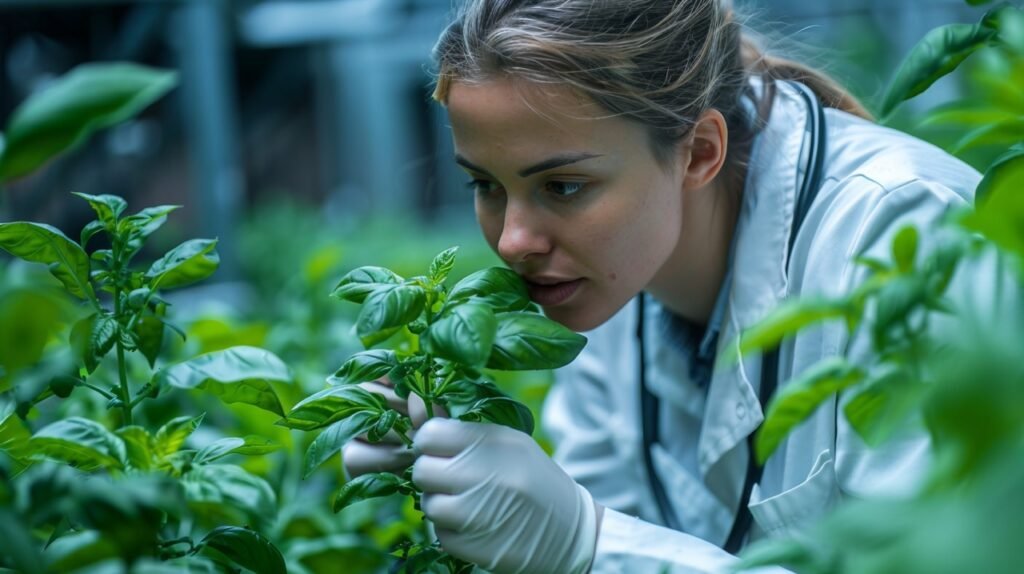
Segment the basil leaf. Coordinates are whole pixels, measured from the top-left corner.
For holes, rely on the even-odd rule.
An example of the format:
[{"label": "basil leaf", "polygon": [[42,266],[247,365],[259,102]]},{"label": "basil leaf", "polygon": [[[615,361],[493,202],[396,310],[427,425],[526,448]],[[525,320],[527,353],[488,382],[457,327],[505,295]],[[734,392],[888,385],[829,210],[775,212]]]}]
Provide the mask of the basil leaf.
[{"label": "basil leaf", "polygon": [[276,424],[297,430],[312,430],[326,426],[362,411],[367,411],[378,414],[387,408],[386,400],[382,395],[370,392],[358,386],[342,386],[325,389],[308,397],[297,404],[287,416]]},{"label": "basil leaf", "polygon": [[383,330],[401,326],[416,319],[423,310],[426,300],[426,293],[421,287],[405,285],[386,285],[375,290],[367,296],[357,320],[357,334],[361,337],[365,337]]},{"label": "basil leaf", "polygon": [[222,518],[229,509],[243,515],[253,514],[268,519],[274,516],[277,510],[277,501],[273,489],[265,480],[248,472],[239,466],[223,464],[206,464],[194,467],[182,476],[181,483],[185,490],[186,497],[195,510],[208,512],[215,518]]},{"label": "basil leaf", "polygon": [[475,422],[488,421],[513,428],[532,435],[535,423],[533,415],[526,406],[509,397],[492,397],[483,399],[474,404],[470,409],[458,416],[460,420]]},{"label": "basil leaf", "polygon": [[396,494],[407,482],[398,476],[391,473],[366,473],[344,484],[332,503],[332,510],[336,513],[350,505],[364,500]]},{"label": "basil leaf", "polygon": [[319,434],[307,450],[305,458],[303,477],[305,478],[336,453],[350,440],[374,427],[380,418],[380,414],[372,411],[365,410],[356,412],[350,416],[333,424]]},{"label": "basil leaf", "polygon": [[497,314],[498,326],[494,346],[486,366],[497,370],[527,370],[554,369],[565,365],[574,360],[586,343],[586,338],[543,316],[524,312]]},{"label": "basil leaf", "polygon": [[219,397],[224,403],[245,403],[284,417],[284,410],[272,383],[290,383],[292,378],[288,368],[277,356],[263,349],[245,346],[236,346],[224,350],[208,353],[178,364],[163,368],[153,375],[153,384],[164,390],[168,386],[186,389],[199,388]]},{"label": "basil leaf", "polygon": [[997,32],[981,24],[949,24],[931,30],[914,46],[901,64],[883,100],[881,111],[882,116],[888,115],[898,104],[923,92],[936,81],[954,70],[974,51],[986,45],[996,36]]},{"label": "basil leaf", "polygon": [[147,360],[151,368],[155,367],[155,363],[162,348],[164,337],[164,323],[157,316],[142,316],[135,324],[131,336],[137,348]]},{"label": "basil leaf", "polygon": [[216,270],[219,264],[219,256],[214,250],[218,240],[194,239],[185,242],[176,247],[154,262],[144,276],[149,280],[152,289],[166,289],[184,286],[199,281],[208,277]]},{"label": "basil leaf", "polygon": [[0,247],[12,255],[28,261],[47,264],[51,274],[58,279],[71,294],[82,299],[86,299],[94,295],[90,280],[90,258],[83,249],[59,230],[49,225],[29,222],[13,222],[0,224]]},{"label": "basil leaf", "polygon": [[93,314],[75,323],[72,329],[70,337],[70,343],[76,355],[90,374],[95,370],[101,361],[112,348],[117,340],[119,327],[115,319],[110,315]]},{"label": "basil leaf", "polygon": [[785,338],[812,324],[832,319],[846,318],[852,311],[848,303],[844,301],[836,301],[821,299],[800,299],[782,303],[766,317],[744,332],[740,337],[739,342],[727,345],[718,363],[722,365],[735,363],[741,357],[758,350],[767,350],[777,345]]},{"label": "basil leaf", "polygon": [[368,440],[375,443],[381,441],[384,437],[395,425],[400,415],[396,410],[386,410],[381,414],[376,423],[368,432]]},{"label": "basil leaf", "polygon": [[124,442],[126,449],[126,461],[130,467],[140,470],[150,470],[154,467],[155,451],[155,442],[153,438],[145,428],[133,425],[117,429],[116,433]]},{"label": "basil leaf", "polygon": [[195,417],[185,416],[176,417],[163,425],[158,431],[154,439],[153,451],[159,461],[164,462],[169,457],[179,451],[184,442],[195,430],[202,423],[205,413]]},{"label": "basil leaf", "polygon": [[479,303],[463,303],[450,310],[445,316],[433,323],[421,337],[421,343],[427,352],[442,358],[472,366],[479,366],[485,364],[490,355],[497,334],[498,322],[490,307]]},{"label": "basil leaf", "polygon": [[75,192],[71,193],[87,201],[95,212],[99,220],[109,232],[114,232],[116,229],[117,219],[126,208],[127,204],[125,200],[118,196],[106,194],[100,195],[92,195]]},{"label": "basil leaf", "polygon": [[917,229],[912,226],[908,226],[901,229],[897,234],[893,240],[892,247],[892,254],[898,270],[902,273],[907,273],[913,270],[914,264],[918,249],[919,237]]},{"label": "basil leaf", "polygon": [[345,362],[334,375],[328,378],[328,384],[335,385],[352,384],[376,380],[384,376],[398,365],[397,359],[394,351],[379,349],[356,353]]},{"label": "basil leaf", "polygon": [[0,179],[10,180],[30,173],[58,154],[82,143],[94,132],[129,119],[173,88],[177,82],[177,73],[128,63],[93,63],[78,66],[23,102],[13,113],[5,134],[6,146],[0,155]]},{"label": "basil leaf", "polygon": [[123,441],[97,422],[79,417],[73,417],[50,424],[40,430],[29,440],[29,445],[35,452],[86,470],[91,470],[99,467],[122,469],[126,458],[126,449]]},{"label": "basil leaf", "polygon": [[436,286],[444,283],[454,266],[455,260],[455,255],[459,248],[456,246],[445,250],[436,256],[433,260],[429,268],[428,274],[430,283]]},{"label": "basil leaf", "polygon": [[362,303],[370,293],[383,286],[399,284],[403,279],[399,276],[386,268],[371,266],[364,266],[351,271],[342,278],[331,294],[332,297],[357,303]]},{"label": "basil leaf", "polygon": [[287,570],[284,558],[281,553],[270,541],[251,529],[234,526],[222,526],[212,530],[200,541],[199,545],[213,548],[227,557],[237,564],[258,574],[286,574]]},{"label": "basil leaf", "polygon": [[755,448],[758,461],[762,465],[782,442],[792,429],[804,421],[827,399],[838,392],[860,382],[865,377],[862,370],[840,358],[832,358],[816,365],[795,380],[780,388],[768,404],[764,421],[757,431],[755,439]]},{"label": "basil leaf", "polygon": [[193,459],[193,464],[208,464],[231,454],[250,455],[262,455],[281,449],[281,445],[275,444],[265,438],[253,435],[243,437],[226,437],[213,442],[198,451]]},{"label": "basil leaf", "polygon": [[457,283],[448,294],[448,302],[455,303],[475,298],[492,307],[494,312],[515,311],[520,311],[528,308],[531,303],[526,286],[522,279],[511,269],[498,267],[493,267],[472,273]]}]

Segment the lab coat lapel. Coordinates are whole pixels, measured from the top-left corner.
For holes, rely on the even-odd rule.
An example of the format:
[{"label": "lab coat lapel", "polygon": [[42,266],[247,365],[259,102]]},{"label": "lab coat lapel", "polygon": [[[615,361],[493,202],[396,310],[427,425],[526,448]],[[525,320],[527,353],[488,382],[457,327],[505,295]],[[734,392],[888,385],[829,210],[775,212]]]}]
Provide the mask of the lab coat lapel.
[{"label": "lab coat lapel", "polygon": [[[805,174],[805,156],[809,143],[804,135],[808,118],[804,103],[794,89],[778,82],[776,94],[768,124],[755,142],[745,185],[742,208],[737,222],[733,281],[724,323],[719,340],[718,355],[722,356],[728,346],[738,346],[739,334],[762,319],[784,299],[787,293],[786,260],[797,190]],[[746,438],[764,419],[757,395],[761,372],[761,356],[750,356],[738,364],[716,370],[708,390],[707,407],[699,441],[698,462],[706,482],[725,503],[735,507],[739,500],[747,458]],[[714,472],[714,480],[707,479]]]}]

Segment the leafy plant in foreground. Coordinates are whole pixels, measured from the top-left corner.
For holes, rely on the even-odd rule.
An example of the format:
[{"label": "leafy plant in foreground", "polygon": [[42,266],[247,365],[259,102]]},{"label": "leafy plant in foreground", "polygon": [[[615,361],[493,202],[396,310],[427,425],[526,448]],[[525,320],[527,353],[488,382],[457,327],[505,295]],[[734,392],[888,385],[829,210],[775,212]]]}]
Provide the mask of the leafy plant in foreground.
[{"label": "leafy plant in foreground", "polygon": [[[1024,373],[1020,358],[1020,343],[1024,338],[1024,188],[1024,139],[1019,116],[993,124],[990,119],[1007,109],[1024,110],[1024,94],[1016,85],[997,106],[974,106],[968,111],[947,107],[934,114],[949,116],[952,109],[967,131],[951,152],[976,144],[1013,146],[989,165],[976,191],[976,205],[930,230],[935,239],[929,249],[919,248],[919,231],[907,227],[893,237],[890,261],[859,259],[872,272],[849,296],[823,301],[792,301],[743,335],[740,354],[768,349],[809,326],[831,319],[845,320],[851,331],[866,328],[876,355],[871,364],[852,364],[837,358],[826,360],[783,387],[769,405],[756,442],[758,458],[763,461],[783,442],[786,435],[831,397],[842,392],[845,418],[869,446],[896,439],[909,423],[921,422],[931,441],[932,464],[923,487],[912,496],[901,500],[871,499],[848,502],[800,539],[767,539],[746,551],[740,569],[776,564],[807,573],[965,572],[1017,572],[1020,568],[1020,534],[1024,528],[1024,500],[1020,488],[1024,475]],[[932,31],[910,52],[887,95],[883,112],[920,93],[977,51],[994,49],[1016,69],[1024,65],[1024,10],[1006,2],[989,11],[977,25],[951,24]],[[965,278],[972,288],[953,307],[947,293],[958,266],[963,271],[981,270],[985,275]]]},{"label": "leafy plant in foreground", "polygon": [[[0,563],[31,571],[68,571],[113,557],[129,566],[144,559],[173,560],[194,566],[235,564],[261,572],[284,572],[284,561],[277,549],[255,530],[222,523],[266,524],[276,511],[276,497],[267,483],[238,466],[218,462],[229,454],[261,455],[278,448],[260,437],[223,438],[197,451],[183,448],[186,439],[201,424],[203,414],[176,417],[154,430],[135,422],[133,413],[140,403],[176,389],[201,389],[228,403],[244,403],[282,416],[285,412],[272,383],[290,384],[289,368],[269,352],[251,347],[234,347],[156,368],[166,332],[177,329],[166,318],[168,304],[160,292],[196,283],[217,270],[216,240],[186,240],[144,269],[131,264],[149,236],[161,227],[176,206],[153,207],[125,216],[126,202],[117,196],[76,194],[91,205],[98,218],[85,226],[77,243],[52,226],[30,222],[0,223],[0,248],[24,260],[46,264],[68,293],[88,310],[71,328],[67,343],[77,362],[75,372],[55,376],[47,387],[17,407],[6,398],[0,405],[0,448],[7,454],[2,471],[15,487],[4,495],[9,530],[19,523],[23,528],[17,538],[0,537]],[[95,393],[103,397],[119,422],[112,431],[102,422],[79,416],[63,418],[32,431],[30,411],[50,397],[65,399],[77,392]],[[127,365],[128,353],[139,353],[154,372],[147,381],[130,380]],[[84,248],[97,233],[106,235],[111,247],[88,254]],[[49,541],[35,540],[31,532],[43,532]],[[105,364],[117,375],[111,385]]]},{"label": "leafy plant in foreground", "polygon": [[[412,422],[408,416],[390,408],[382,395],[364,390],[359,383],[388,377],[399,397],[420,396],[431,418],[436,404],[442,406],[450,416],[463,420],[502,424],[532,434],[535,420],[527,407],[504,394],[486,375],[486,370],[535,370],[562,367],[578,355],[587,339],[542,316],[530,300],[523,281],[510,269],[494,267],[475,272],[448,289],[444,284],[453,266],[457,248],[451,248],[434,257],[427,275],[406,279],[383,267],[362,267],[349,272],[340,282],[331,296],[362,305],[355,328],[367,349],[352,356],[328,380],[329,387],[296,404],[280,424],[305,431],[324,429],[305,453],[307,475],[356,437],[365,433],[370,441],[378,441],[392,431],[409,447]],[[335,513],[360,500],[396,494],[411,496],[418,502],[420,494],[407,471],[404,475],[373,473],[358,477],[345,484],[332,502]],[[425,572],[445,568],[451,572],[468,572],[473,566],[445,555],[436,544],[409,544],[398,550],[406,572]],[[389,340],[397,343],[393,349],[370,348]]]}]

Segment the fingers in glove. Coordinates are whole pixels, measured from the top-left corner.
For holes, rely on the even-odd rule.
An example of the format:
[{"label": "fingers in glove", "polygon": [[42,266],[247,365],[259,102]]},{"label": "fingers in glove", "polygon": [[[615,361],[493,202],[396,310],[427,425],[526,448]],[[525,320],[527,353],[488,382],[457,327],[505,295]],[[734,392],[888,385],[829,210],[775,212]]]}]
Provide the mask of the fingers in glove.
[{"label": "fingers in glove", "polygon": [[421,508],[425,516],[434,524],[435,528],[458,532],[465,530],[467,521],[465,501],[461,501],[459,496],[446,494],[424,494],[421,499]]},{"label": "fingers in glove", "polygon": [[351,478],[374,472],[401,472],[415,461],[415,454],[403,445],[390,445],[381,443],[371,444],[358,440],[354,440],[346,444],[342,451],[342,459],[345,471]]},{"label": "fingers in glove", "polygon": [[[415,394],[410,394],[408,401],[408,413],[413,424],[413,428],[418,429],[428,420],[428,415],[425,403],[422,398]],[[446,410],[440,405],[436,403],[433,406],[433,411],[434,417],[446,418],[449,416]]]},{"label": "fingers in glove", "polygon": [[465,473],[459,473],[451,458],[445,458],[422,455],[417,458],[413,468],[412,480],[420,489],[426,493],[457,494],[473,487],[473,479]]},{"label": "fingers in glove", "polygon": [[501,433],[505,427],[495,425],[476,423],[444,418],[435,418],[428,421],[417,431],[414,439],[416,450],[423,454],[441,457],[452,457],[485,438],[488,433]]}]

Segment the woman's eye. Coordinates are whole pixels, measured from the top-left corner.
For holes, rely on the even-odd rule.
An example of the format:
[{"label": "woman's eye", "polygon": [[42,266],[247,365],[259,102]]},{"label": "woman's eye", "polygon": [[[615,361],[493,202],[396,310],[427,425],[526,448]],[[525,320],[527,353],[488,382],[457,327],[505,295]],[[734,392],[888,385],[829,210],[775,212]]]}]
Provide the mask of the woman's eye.
[{"label": "woman's eye", "polygon": [[569,182],[551,181],[546,184],[548,191],[561,198],[568,198],[577,194],[585,188],[586,184],[582,182]]},{"label": "woman's eye", "polygon": [[479,179],[475,179],[470,181],[466,184],[469,189],[480,195],[486,195],[491,193],[498,187],[495,183],[487,180]]}]

